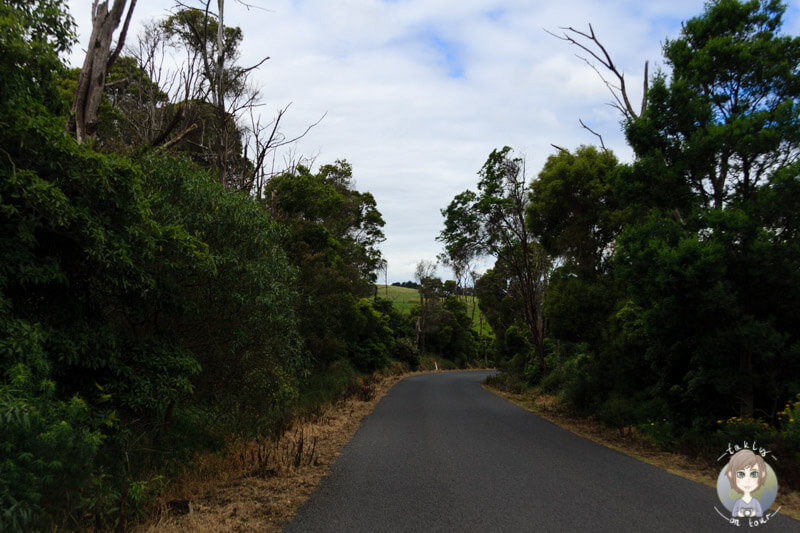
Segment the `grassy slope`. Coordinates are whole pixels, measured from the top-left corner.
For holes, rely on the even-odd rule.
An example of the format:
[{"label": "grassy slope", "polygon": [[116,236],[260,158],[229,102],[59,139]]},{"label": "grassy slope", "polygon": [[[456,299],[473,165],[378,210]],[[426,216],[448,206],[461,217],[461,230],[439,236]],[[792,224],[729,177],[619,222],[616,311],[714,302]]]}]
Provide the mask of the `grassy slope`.
[{"label": "grassy slope", "polygon": [[[387,285],[377,285],[379,297],[388,299],[392,301],[395,309],[403,313],[408,313],[415,304],[419,304],[419,292],[415,289],[388,285],[388,298],[387,295]],[[476,308],[474,315],[473,326],[475,331],[479,331],[480,327],[479,320],[480,309],[475,301]],[[472,297],[458,297],[464,300],[468,315],[472,315]],[[491,331],[488,324],[484,319],[483,328],[483,332],[486,333]]]},{"label": "grassy slope", "polygon": [[419,303],[419,292],[415,289],[395,286],[377,285],[378,290],[377,295],[382,298],[388,299],[392,301],[395,309],[403,313],[408,313],[414,305]]}]

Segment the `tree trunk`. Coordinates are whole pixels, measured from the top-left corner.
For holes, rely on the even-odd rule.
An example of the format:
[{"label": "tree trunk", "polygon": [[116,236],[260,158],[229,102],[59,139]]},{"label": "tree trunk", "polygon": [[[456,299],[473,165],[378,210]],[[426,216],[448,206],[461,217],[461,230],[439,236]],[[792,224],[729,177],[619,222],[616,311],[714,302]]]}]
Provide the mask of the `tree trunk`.
[{"label": "tree trunk", "polygon": [[217,46],[216,69],[214,74],[216,78],[214,81],[216,88],[215,103],[219,129],[218,144],[218,152],[220,168],[220,180],[224,187],[228,187],[227,165],[228,153],[228,132],[227,119],[225,110],[224,85],[224,67],[225,63],[224,48],[224,0],[218,0],[218,19],[217,34],[216,38]]},{"label": "tree trunk", "polygon": [[73,118],[68,125],[68,129],[75,132],[77,143],[82,144],[96,135],[98,124],[98,111],[104,90],[106,77],[124,42],[125,35],[136,0],[132,1],[114,53],[110,52],[113,33],[119,25],[127,0],[115,0],[110,11],[107,0],[101,3],[95,0],[92,9],[92,30],[85,59],[78,79],[76,91],[72,106]]},{"label": "tree trunk", "polygon": [[541,313],[539,292],[537,289],[538,283],[534,276],[541,276],[543,273],[539,272],[540,264],[533,266],[531,258],[531,251],[526,241],[522,243],[523,265],[520,281],[525,311],[525,317],[534,341],[534,352],[541,366],[543,376],[547,375],[547,366],[545,358],[543,321]]},{"label": "tree trunk", "polygon": [[740,354],[739,375],[746,377],[743,381],[743,386],[740,399],[740,416],[743,418],[752,418],[754,414],[754,390],[752,382],[750,378],[753,374],[752,359],[751,354],[743,350]]}]

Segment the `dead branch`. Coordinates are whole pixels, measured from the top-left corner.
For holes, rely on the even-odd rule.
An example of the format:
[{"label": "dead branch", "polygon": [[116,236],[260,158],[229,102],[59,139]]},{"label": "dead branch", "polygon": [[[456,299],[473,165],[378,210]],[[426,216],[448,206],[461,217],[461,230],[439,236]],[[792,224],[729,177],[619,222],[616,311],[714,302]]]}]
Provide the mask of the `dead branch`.
[{"label": "dead branch", "polygon": [[577,54],[575,55],[577,57],[586,63],[589,67],[593,69],[598,76],[608,89],[615,101],[616,102],[609,102],[608,105],[616,109],[624,116],[628,116],[628,113],[623,102],[620,98],[618,94],[620,92],[621,88],[612,84],[594,64],[586,58]]},{"label": "dead branch", "polygon": [[151,146],[155,147],[161,144],[166,140],[169,135],[177,126],[180,121],[184,118],[185,114],[185,105],[180,105],[177,110],[175,114],[170,122],[158,136],[151,142]]},{"label": "dead branch", "polygon": [[170,148],[179,142],[187,135],[193,131],[198,128],[197,123],[194,123],[185,129],[174,138],[167,142],[163,144],[162,149],[166,150]]},{"label": "dead branch", "polygon": [[266,57],[265,57],[257,63],[249,67],[241,69],[240,75],[249,73],[249,72],[258,68],[265,62],[271,58],[268,56]]},{"label": "dead branch", "polygon": [[640,116],[644,115],[646,108],[647,108],[649,83],[649,62],[645,60],[644,69],[643,90],[642,101],[641,105]]},{"label": "dead branch", "polygon": [[608,151],[604,144],[602,136],[591,128],[586,125],[580,118],[579,122],[583,128],[598,137],[601,146],[604,151]]},{"label": "dead branch", "polygon": [[115,86],[123,83],[127,83],[131,81],[130,77],[125,77],[120,79],[112,81],[106,82],[105,86],[106,88]]},{"label": "dead branch", "polygon": [[[596,71],[611,92],[616,102],[613,106],[619,110],[625,118],[635,120],[642,116],[646,110],[648,86],[648,63],[645,62],[644,73],[645,71],[642,105],[638,113],[633,108],[628,93],[624,74],[616,65],[607,49],[597,37],[591,24],[589,24],[589,33],[584,32],[571,27],[560,27],[564,34],[559,35],[545,29],[547,33],[584,51],[617,79],[619,85],[614,85],[604,78],[599,70],[589,59],[579,56]],[[588,45],[583,41],[588,41]]]},{"label": "dead branch", "polygon": [[[271,123],[264,127],[260,126],[260,118],[255,120],[253,110],[254,106],[250,106],[251,111],[250,115],[253,135],[255,143],[254,169],[248,181],[250,188],[254,184],[260,172],[262,172],[266,155],[270,152],[287,145],[295,143],[306,135],[314,127],[321,123],[327,113],[314,123],[310,125],[299,135],[290,139],[286,139],[279,131],[280,122],[292,103],[288,103],[284,108],[279,110],[276,117]],[[261,133],[270,128],[269,134],[264,142],[261,139]]]},{"label": "dead branch", "polygon": [[117,42],[115,49],[108,59],[106,75],[110,72],[112,66],[120,54],[124,46],[133,11],[138,0],[132,0],[127,12],[125,20],[119,36]]}]

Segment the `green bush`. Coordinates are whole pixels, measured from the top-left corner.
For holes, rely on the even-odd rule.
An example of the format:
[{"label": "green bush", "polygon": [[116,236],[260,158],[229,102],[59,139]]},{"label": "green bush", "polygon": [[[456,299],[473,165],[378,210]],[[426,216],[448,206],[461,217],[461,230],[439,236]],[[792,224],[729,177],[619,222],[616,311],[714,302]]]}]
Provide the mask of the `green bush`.
[{"label": "green bush", "polygon": [[393,333],[389,327],[389,317],[379,312],[373,308],[372,303],[369,299],[363,298],[354,303],[353,321],[351,328],[352,333],[349,340],[349,356],[356,368],[363,372],[372,372],[388,365],[394,346],[394,340]]},{"label": "green bush", "polygon": [[28,368],[20,363],[9,371],[7,384],[0,384],[0,422],[3,428],[0,438],[0,531],[13,531],[50,529],[56,524],[65,523],[74,509],[85,508],[91,504],[93,483],[97,475],[94,465],[94,458],[103,440],[101,433],[93,427],[101,421],[93,419],[87,404],[76,396],[65,402],[56,397],[56,386],[52,381],[35,379]]},{"label": "green bush", "polygon": [[675,445],[676,439],[676,428],[673,422],[666,419],[650,420],[637,426],[638,433],[655,446],[663,450],[671,449]]},{"label": "green bush", "polygon": [[165,275],[161,297],[168,303],[160,311],[161,323],[180,336],[185,349],[196,355],[202,370],[192,382],[194,393],[193,404],[226,416],[213,417],[237,433],[272,431],[268,424],[291,416],[298,392],[298,376],[305,364],[295,311],[298,296],[293,287],[295,273],[279,244],[284,232],[256,200],[243,193],[225,190],[212,176],[199,169],[187,159],[152,154],[141,161],[154,219],[169,228],[177,228],[195,238],[207,262],[196,265],[182,264],[182,275]]},{"label": "green bush", "polygon": [[750,418],[732,417],[726,420],[717,420],[717,429],[714,435],[713,439],[716,446],[721,449],[725,449],[730,444],[741,444],[745,441],[749,443],[757,442],[759,446],[771,447],[775,443],[775,439],[777,434],[776,430],[763,421]]},{"label": "green bush", "polygon": [[411,339],[403,337],[396,340],[393,358],[399,361],[407,364],[410,368],[415,369],[420,365],[420,355],[418,350]]},{"label": "green bush", "polygon": [[786,404],[783,410],[778,413],[778,417],[780,425],[780,433],[789,449],[794,451],[795,459],[800,461],[800,394],[797,394],[796,399]]},{"label": "green bush", "polygon": [[604,424],[611,427],[619,429],[633,425],[636,421],[636,403],[632,398],[624,396],[618,393],[613,393],[600,406],[597,411],[598,419]]},{"label": "green bush", "polygon": [[298,413],[302,416],[316,416],[320,414],[325,406],[335,402],[343,396],[348,386],[357,379],[358,373],[350,360],[340,359],[329,363],[326,367],[310,373],[301,381],[298,403]]}]

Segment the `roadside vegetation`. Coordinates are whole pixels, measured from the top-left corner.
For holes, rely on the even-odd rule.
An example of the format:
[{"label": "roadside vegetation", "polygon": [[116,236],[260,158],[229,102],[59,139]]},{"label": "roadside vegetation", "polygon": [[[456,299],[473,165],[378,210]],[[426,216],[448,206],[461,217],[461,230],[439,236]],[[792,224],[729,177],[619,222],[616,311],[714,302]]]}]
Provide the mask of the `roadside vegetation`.
[{"label": "roadside vegetation", "polygon": [[[316,440],[302,429],[347,399],[366,403],[374,397],[378,375],[394,375],[418,368],[453,367],[475,363],[479,355],[464,304],[431,303],[427,351],[422,351],[413,310],[399,312],[390,300],[374,297],[376,273],[384,262],[379,249],[384,221],[372,195],[353,186],[354,169],[344,159],[312,168],[300,159],[275,172],[265,166],[276,149],[291,141],[280,132],[281,109],[271,125],[261,125],[253,111],[260,99],[247,77],[252,68],[237,63],[242,30],[219,25],[220,14],[182,4],[170,15],[146,26],[129,47],[111,46],[114,21],[126,31],[125,0],[96,5],[96,36],[82,69],[67,69],[61,57],[74,43],[75,27],[63,0],[2,0],[0,12],[0,308],[0,530],[126,530],[156,512],[181,514],[192,502],[178,489],[190,480],[206,479],[211,487],[231,471],[266,479],[317,462]],[[187,58],[175,71],[164,71],[167,57]]]},{"label": "roadside vegetation", "polygon": [[[131,529],[155,511],[180,514],[188,505],[178,485],[233,472],[265,480],[315,463],[315,437],[302,428],[344,401],[368,403],[378,376],[420,369],[496,366],[504,370],[497,386],[558,396],[572,413],[669,449],[712,460],[730,443],[757,440],[779,457],[781,487],[800,487],[800,39],[780,33],[784,6],[774,0],[714,0],[663,47],[666,70],[650,76],[641,109],[633,109],[624,85],[610,84],[635,161],[625,165],[603,147],[558,148],[537,176],[526,176],[524,161],[506,147],[493,151],[478,174],[477,189],[458,194],[444,210],[441,264],[452,270],[455,280],[440,280],[434,263],[419,261],[412,289],[375,286],[386,263],[380,252],[384,222],[373,195],[354,188],[356,170],[344,159],[315,166],[303,158],[273,170],[272,155],[294,139],[281,133],[282,108],[268,125],[258,119],[260,96],[247,77],[258,65],[238,65],[242,30],[224,25],[210,2],[183,3],[124,43],[132,1],[98,2],[94,41],[82,69],[67,69],[62,57],[75,43],[75,26],[63,0],[0,0],[0,470],[0,531]],[[563,39],[607,59],[595,35],[569,29]],[[612,61],[596,68],[622,82]],[[473,265],[493,257],[493,268],[478,275]]]},{"label": "roadside vegetation", "polygon": [[703,13],[685,22],[678,37],[663,44],[663,69],[646,79],[645,94],[634,99],[596,33],[566,28],[560,38],[596,61],[596,71],[613,82],[609,86],[635,161],[625,164],[603,147],[557,148],[536,176],[526,175],[526,163],[508,147],[493,151],[478,174],[477,189],[458,194],[442,212],[445,222],[439,237],[451,264],[468,264],[478,257],[493,257],[496,263],[473,284],[481,307],[495,334],[490,357],[503,372],[493,385],[512,392],[529,390],[534,397],[555,397],[575,418],[592,420],[620,433],[712,464],[729,445],[757,442],[778,457],[776,469],[783,490],[800,490],[800,327],[800,225],[800,38],[781,33],[785,6],[773,0],[752,1],[718,0],[707,3]]}]

